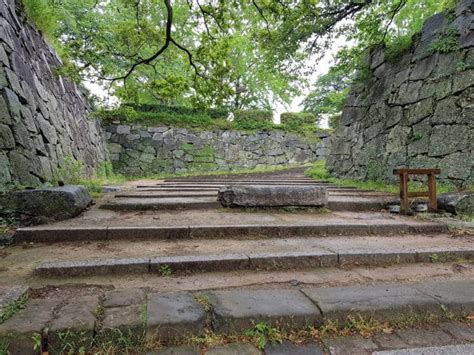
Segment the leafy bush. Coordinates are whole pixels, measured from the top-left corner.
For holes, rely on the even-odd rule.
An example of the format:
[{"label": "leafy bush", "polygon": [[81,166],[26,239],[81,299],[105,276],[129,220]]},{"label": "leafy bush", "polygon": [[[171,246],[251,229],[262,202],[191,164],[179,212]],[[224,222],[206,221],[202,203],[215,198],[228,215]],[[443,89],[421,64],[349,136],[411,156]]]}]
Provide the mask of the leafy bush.
[{"label": "leafy bush", "polygon": [[318,118],[317,117],[314,113],[306,112],[288,112],[286,113],[282,113],[280,117],[281,124],[288,126],[314,125],[318,122]]},{"label": "leafy bush", "polygon": [[139,112],[167,113],[171,113],[181,115],[207,115],[211,118],[216,119],[226,119],[230,112],[226,109],[217,109],[213,108],[203,109],[194,108],[183,106],[173,106],[157,104],[128,104],[126,105],[134,109]]},{"label": "leafy bush", "polygon": [[188,112],[188,113],[168,112],[164,110],[160,111],[158,110],[138,111],[129,105],[124,105],[118,108],[110,110],[99,110],[94,113],[93,116],[107,122],[119,121],[126,123],[139,123],[152,126],[157,125],[191,128],[216,129],[231,129],[232,123],[226,119],[212,118],[207,114],[202,111],[196,111],[196,113],[189,113],[192,111],[180,110],[180,112]]},{"label": "leafy bush", "polygon": [[260,121],[273,122],[273,115],[272,111],[264,110],[260,110],[254,109],[256,110],[239,110],[234,113],[234,122],[251,121]]}]

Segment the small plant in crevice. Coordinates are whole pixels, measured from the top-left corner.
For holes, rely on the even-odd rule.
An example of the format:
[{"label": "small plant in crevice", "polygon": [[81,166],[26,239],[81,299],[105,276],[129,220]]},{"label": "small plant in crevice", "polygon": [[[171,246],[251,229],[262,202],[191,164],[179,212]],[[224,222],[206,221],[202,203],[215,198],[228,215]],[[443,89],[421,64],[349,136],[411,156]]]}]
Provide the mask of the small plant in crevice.
[{"label": "small plant in crevice", "polygon": [[458,33],[457,29],[453,27],[449,27],[441,34],[437,40],[433,42],[430,49],[431,53],[436,53],[436,52],[444,54],[452,52],[460,49],[458,41]]},{"label": "small plant in crevice", "polygon": [[29,298],[29,294],[25,292],[25,294],[21,296],[18,300],[12,302],[3,308],[2,312],[0,315],[0,324],[4,323],[7,320],[17,313],[19,311],[25,308],[27,302]]},{"label": "small plant in crevice", "polygon": [[244,336],[251,338],[254,342],[258,349],[263,350],[267,343],[277,343],[281,344],[283,340],[282,334],[278,329],[271,326],[264,322],[258,322],[254,328],[248,329],[243,332]]},{"label": "small plant in crevice", "polygon": [[434,253],[430,255],[429,258],[432,263],[438,262],[439,260],[440,259],[438,254]]},{"label": "small plant in crevice", "polygon": [[42,349],[42,335],[39,333],[33,333],[32,337],[33,343],[33,350],[37,352],[40,352]]},{"label": "small plant in crevice", "polygon": [[213,306],[210,302],[208,297],[205,295],[204,295],[198,294],[200,295],[195,295],[194,298],[198,304],[200,304],[203,308],[205,312],[210,312],[213,310]]},{"label": "small plant in crevice", "polygon": [[173,272],[171,267],[169,265],[165,264],[159,267],[159,273],[164,277],[169,277],[171,276]]}]

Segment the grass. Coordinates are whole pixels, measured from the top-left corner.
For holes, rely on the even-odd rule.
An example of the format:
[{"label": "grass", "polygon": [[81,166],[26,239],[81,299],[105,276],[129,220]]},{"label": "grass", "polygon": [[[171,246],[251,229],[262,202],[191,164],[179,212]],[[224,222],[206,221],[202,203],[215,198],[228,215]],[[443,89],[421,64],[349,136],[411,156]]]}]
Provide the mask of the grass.
[{"label": "grass", "polygon": [[[383,181],[350,179],[344,178],[338,178],[331,176],[327,170],[325,161],[318,161],[310,168],[305,171],[305,175],[316,180],[323,180],[338,186],[349,186],[361,189],[373,190],[378,192],[399,193],[399,184]],[[453,185],[443,184],[437,183],[437,194],[456,191],[458,189]],[[411,191],[415,192],[422,191],[427,191],[427,183],[415,182],[411,181],[409,185]]]},{"label": "grass", "polygon": [[13,316],[19,311],[25,308],[29,297],[28,293],[24,293],[19,299],[12,302],[5,307],[3,309],[1,314],[0,315],[0,324],[4,323],[7,320]]}]

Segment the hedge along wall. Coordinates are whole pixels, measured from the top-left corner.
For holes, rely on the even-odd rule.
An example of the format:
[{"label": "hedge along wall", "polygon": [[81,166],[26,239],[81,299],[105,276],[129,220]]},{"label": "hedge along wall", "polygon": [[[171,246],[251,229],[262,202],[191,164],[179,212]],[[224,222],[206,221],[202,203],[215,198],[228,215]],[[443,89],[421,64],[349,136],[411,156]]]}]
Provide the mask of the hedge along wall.
[{"label": "hedge along wall", "polygon": [[83,163],[87,173],[91,173],[102,161],[107,159],[105,135],[98,123],[87,118],[90,108],[84,96],[75,84],[56,74],[56,69],[62,64],[57,55],[37,30],[27,23],[21,10],[15,0],[0,0],[0,186],[13,183],[29,186],[36,186],[53,179],[53,172],[63,164],[65,157],[69,156]]},{"label": "hedge along wall", "polygon": [[[338,176],[377,179],[395,179],[391,171],[396,167],[427,168],[441,168],[441,180],[459,185],[473,184],[474,174],[474,29],[472,24],[474,20],[474,1],[466,0],[459,3],[454,16],[444,13],[437,14],[426,21],[421,33],[416,37],[411,50],[396,61],[386,60],[383,49],[375,51],[370,58],[370,76],[360,88],[354,88],[350,94],[342,115],[339,127],[335,133],[328,164],[329,171]],[[433,50],[454,41],[452,48],[444,53]]]},{"label": "hedge along wall", "polygon": [[164,173],[187,173],[191,172],[226,171],[248,168],[268,167],[311,162],[325,158],[330,144],[330,138],[327,134],[315,135],[313,139],[303,138],[291,133],[284,132],[280,130],[264,131],[258,131],[254,133],[216,130],[212,131],[199,131],[181,128],[163,127],[153,127],[122,125],[110,125],[105,127],[110,156],[115,172],[130,176],[143,176]]}]

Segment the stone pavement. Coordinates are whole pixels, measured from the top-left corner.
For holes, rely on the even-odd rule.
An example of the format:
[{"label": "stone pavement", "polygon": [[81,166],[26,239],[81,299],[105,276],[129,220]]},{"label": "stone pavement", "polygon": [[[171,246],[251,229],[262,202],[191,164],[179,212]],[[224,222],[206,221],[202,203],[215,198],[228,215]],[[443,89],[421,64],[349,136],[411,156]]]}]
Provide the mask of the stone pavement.
[{"label": "stone pavement", "polygon": [[474,326],[458,322],[446,322],[436,325],[400,330],[396,330],[392,333],[388,334],[382,332],[368,337],[363,337],[359,335],[339,336],[325,336],[316,340],[308,340],[301,344],[295,344],[285,340],[281,343],[268,343],[262,351],[252,345],[243,343],[234,343],[218,346],[209,350],[190,345],[169,347],[161,350],[151,352],[147,354],[160,355],[196,355],[200,354],[211,355],[251,355],[255,354],[276,355],[321,355],[325,354],[336,355],[465,355],[474,354]]},{"label": "stone pavement", "polygon": [[[421,283],[409,285],[382,285],[365,287],[278,289],[261,289],[166,293],[151,293],[136,289],[113,290],[63,297],[48,294],[40,296],[33,294],[26,304],[17,304],[16,309],[0,326],[0,338],[12,353],[25,354],[32,353],[36,337],[54,353],[65,346],[90,348],[104,340],[126,335],[128,342],[144,341],[165,344],[203,336],[211,330],[216,334],[225,335],[240,334],[260,323],[286,331],[304,329],[309,326],[319,327],[331,321],[342,325],[349,320],[349,316],[370,318],[375,321],[401,324],[413,317],[421,318],[430,316],[442,319],[465,316],[474,312],[474,283],[469,281],[437,283]],[[328,339],[325,345],[333,354],[343,354],[348,347],[359,347],[374,351],[392,344],[420,345],[419,333],[401,330],[396,332],[396,337],[385,339],[382,335],[371,340],[356,337]],[[460,323],[446,323],[436,333],[430,332],[421,337],[421,342],[430,340],[430,345],[454,343],[474,338],[472,329]],[[233,353],[215,349],[216,354]],[[5,292],[5,297],[12,299],[11,292]],[[18,302],[22,295],[17,292]]]}]

